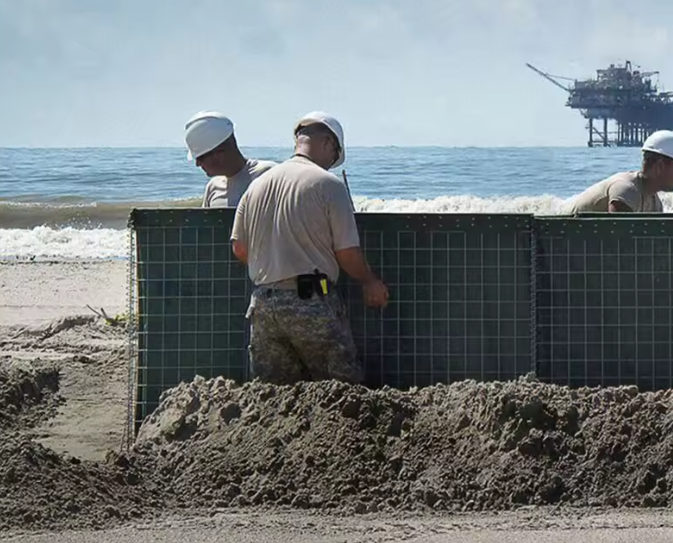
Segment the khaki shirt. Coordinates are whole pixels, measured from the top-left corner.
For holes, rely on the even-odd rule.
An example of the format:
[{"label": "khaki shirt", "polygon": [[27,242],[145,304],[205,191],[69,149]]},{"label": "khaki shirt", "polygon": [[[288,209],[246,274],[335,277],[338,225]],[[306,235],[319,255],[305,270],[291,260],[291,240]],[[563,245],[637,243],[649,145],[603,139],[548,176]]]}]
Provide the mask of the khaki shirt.
[{"label": "khaki shirt", "polygon": [[581,212],[608,212],[610,203],[620,202],[628,206],[634,212],[663,212],[663,205],[657,194],[645,194],[643,184],[643,179],[639,172],[620,172],[591,186],[568,202],[561,208],[561,214],[573,214]]},{"label": "khaki shirt", "polygon": [[317,269],[336,283],[339,275],[339,267],[334,251],[360,246],[360,242],[350,197],[345,183],[336,176],[303,157],[295,156],[273,168],[252,182],[242,197],[236,210],[231,239],[240,241],[247,247],[249,276],[256,286],[290,280],[301,274],[311,274]]},{"label": "khaki shirt", "polygon": [[202,207],[236,207],[239,202],[241,197],[252,181],[276,165],[276,163],[271,161],[265,161],[252,159],[248,159],[245,165],[240,172],[235,175],[228,178],[225,176],[215,176],[211,178],[207,184],[205,189],[202,203]]}]

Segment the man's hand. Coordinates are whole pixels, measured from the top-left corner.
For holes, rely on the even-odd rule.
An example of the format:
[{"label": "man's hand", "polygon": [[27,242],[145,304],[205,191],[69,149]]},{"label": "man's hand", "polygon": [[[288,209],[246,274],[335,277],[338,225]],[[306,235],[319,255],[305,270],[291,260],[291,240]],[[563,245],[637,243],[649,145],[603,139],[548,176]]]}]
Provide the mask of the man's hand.
[{"label": "man's hand", "polygon": [[389,296],[388,288],[380,279],[376,278],[369,281],[363,284],[363,292],[366,305],[373,307],[386,307]]},{"label": "man's hand", "polygon": [[349,247],[335,252],[336,258],[341,268],[352,278],[362,285],[365,303],[370,306],[375,307],[386,307],[388,299],[388,291],[387,287],[370,269],[359,246]]}]

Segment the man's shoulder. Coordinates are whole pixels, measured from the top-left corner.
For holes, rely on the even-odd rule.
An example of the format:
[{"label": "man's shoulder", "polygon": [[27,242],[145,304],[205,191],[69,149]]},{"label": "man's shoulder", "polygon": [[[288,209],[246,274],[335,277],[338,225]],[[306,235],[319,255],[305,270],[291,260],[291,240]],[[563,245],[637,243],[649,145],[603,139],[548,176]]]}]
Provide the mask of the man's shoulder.
[{"label": "man's shoulder", "polygon": [[613,193],[623,191],[628,191],[637,187],[638,172],[623,171],[612,174],[597,181],[590,185],[581,193],[575,199],[606,197]]},{"label": "man's shoulder", "polygon": [[255,178],[260,176],[276,166],[278,166],[276,162],[268,160],[252,159],[250,161],[249,170],[251,177]]},{"label": "man's shoulder", "polygon": [[262,177],[266,180],[279,179],[292,179],[296,180],[309,181],[312,185],[325,183],[340,182],[339,178],[330,172],[322,168],[313,162],[296,157],[291,157],[267,170]]},{"label": "man's shoulder", "polygon": [[344,182],[332,172],[321,167],[311,162],[302,163],[304,169],[300,174],[304,180],[310,182],[305,185],[310,186],[322,191],[338,190],[345,187]]},{"label": "man's shoulder", "polygon": [[266,171],[278,165],[278,163],[270,160],[255,159],[251,161],[252,163],[252,169],[257,170],[262,170]]},{"label": "man's shoulder", "polygon": [[255,178],[249,186],[248,191],[252,190],[253,192],[264,191],[271,184],[279,182],[285,183],[287,180],[291,185],[295,182],[299,182],[302,189],[312,191],[316,190],[329,192],[335,190],[344,188],[345,184],[334,174],[307,160],[297,160],[297,157],[292,157],[282,162],[276,164]]},{"label": "man's shoulder", "polygon": [[246,193],[265,183],[269,180],[269,173],[273,171],[279,166],[276,162],[263,160],[254,160],[254,162],[249,168],[249,175],[250,181]]},{"label": "man's shoulder", "polygon": [[227,176],[213,176],[207,181],[205,188],[205,192],[208,193],[212,192],[216,190],[226,192],[228,187],[227,180],[228,182]]},{"label": "man's shoulder", "polygon": [[332,179],[337,180],[339,179],[332,173],[312,161],[301,156],[294,156],[281,163],[281,166],[288,170],[292,170],[310,175],[317,179],[332,180]]},{"label": "man's shoulder", "polygon": [[640,174],[636,171],[623,171],[615,173],[604,179],[601,183],[611,186],[616,185],[636,185]]}]

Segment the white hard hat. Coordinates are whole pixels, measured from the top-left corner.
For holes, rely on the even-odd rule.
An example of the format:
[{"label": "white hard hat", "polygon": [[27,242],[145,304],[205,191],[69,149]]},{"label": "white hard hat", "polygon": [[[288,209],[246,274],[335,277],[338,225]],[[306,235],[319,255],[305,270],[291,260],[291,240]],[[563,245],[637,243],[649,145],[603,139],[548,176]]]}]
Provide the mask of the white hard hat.
[{"label": "white hard hat", "polygon": [[200,111],[191,117],[187,122],[185,126],[185,141],[188,148],[188,159],[193,160],[215,148],[231,136],[234,132],[234,126],[231,120],[220,112],[212,111]]},{"label": "white hard hat", "polygon": [[667,130],[659,130],[650,135],[643,144],[642,151],[648,151],[666,156],[673,159],[673,131]]},{"label": "white hard hat", "polygon": [[321,123],[327,126],[337,139],[340,149],[340,153],[338,159],[331,167],[332,168],[340,166],[345,161],[345,154],[344,135],[342,126],[335,118],[324,112],[320,111],[313,111],[303,116],[296,124],[294,128],[294,134],[296,134],[298,129],[305,126],[316,123]]}]

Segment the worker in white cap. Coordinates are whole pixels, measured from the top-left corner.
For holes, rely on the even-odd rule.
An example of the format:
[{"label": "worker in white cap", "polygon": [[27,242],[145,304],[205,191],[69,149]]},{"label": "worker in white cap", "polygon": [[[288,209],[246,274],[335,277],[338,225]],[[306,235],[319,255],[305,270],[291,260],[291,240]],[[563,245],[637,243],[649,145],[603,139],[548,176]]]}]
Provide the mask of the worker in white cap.
[{"label": "worker in white cap", "polygon": [[640,170],[634,171],[619,172],[595,184],[567,202],[561,210],[561,214],[573,214],[585,212],[663,212],[663,204],[657,193],[673,191],[673,131],[660,129],[647,138],[642,147],[642,164]]},{"label": "worker in white cap", "polygon": [[278,384],[289,384],[301,380],[335,379],[353,383],[363,382],[364,374],[353,339],[345,306],[334,287],[341,269],[362,285],[365,301],[370,306],[385,307],[388,299],[387,286],[370,270],[362,251],[347,185],[327,170],[342,164],[345,158],[344,130],[336,119],[324,112],[311,112],[300,119],[294,127],[295,151],[293,156],[256,179],[243,196],[237,208],[232,232],[233,250],[238,259],[247,264],[249,275],[255,285],[247,314],[251,328],[249,351],[252,376]]},{"label": "worker in white cap", "polygon": [[212,111],[202,111],[197,113],[188,120],[185,127],[185,140],[188,150],[188,160],[194,160],[210,179],[206,186],[202,203],[202,207],[236,207],[240,199],[252,180],[276,165],[275,162],[263,160],[249,159],[243,156],[237,144],[232,121],[220,112]]}]

